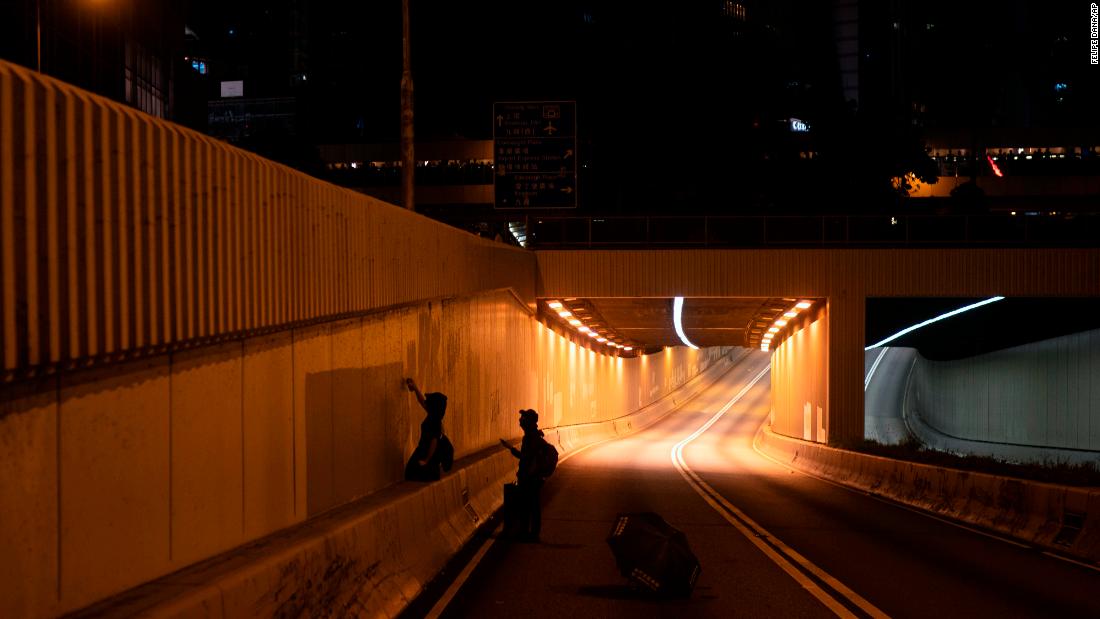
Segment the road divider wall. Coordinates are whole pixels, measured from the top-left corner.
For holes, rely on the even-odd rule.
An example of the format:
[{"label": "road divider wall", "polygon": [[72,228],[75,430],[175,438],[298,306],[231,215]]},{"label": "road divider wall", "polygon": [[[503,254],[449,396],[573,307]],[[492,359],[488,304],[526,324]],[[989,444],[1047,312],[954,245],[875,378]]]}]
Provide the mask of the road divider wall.
[{"label": "road divider wall", "polygon": [[757,449],[786,465],[840,484],[1028,543],[1034,546],[1094,564],[1100,563],[1100,488],[1071,487],[890,459],[831,447],[780,435],[764,426],[755,438]]}]

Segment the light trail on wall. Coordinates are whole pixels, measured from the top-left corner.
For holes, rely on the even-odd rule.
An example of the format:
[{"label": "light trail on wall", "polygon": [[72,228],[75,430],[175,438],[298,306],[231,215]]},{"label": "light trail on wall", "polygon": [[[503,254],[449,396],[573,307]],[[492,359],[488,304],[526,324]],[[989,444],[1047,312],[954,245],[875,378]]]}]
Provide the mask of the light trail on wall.
[{"label": "light trail on wall", "polygon": [[684,301],[684,297],[674,297],[673,315],[675,331],[682,342],[687,346],[693,349],[698,349],[699,347],[693,344],[687,337],[684,332],[682,325],[682,314]]},{"label": "light trail on wall", "polygon": [[924,321],[906,328],[872,345],[865,347],[865,351],[881,346],[920,328],[970,310],[990,304],[1004,299],[1006,297],[1001,296],[997,296],[959,308]]}]

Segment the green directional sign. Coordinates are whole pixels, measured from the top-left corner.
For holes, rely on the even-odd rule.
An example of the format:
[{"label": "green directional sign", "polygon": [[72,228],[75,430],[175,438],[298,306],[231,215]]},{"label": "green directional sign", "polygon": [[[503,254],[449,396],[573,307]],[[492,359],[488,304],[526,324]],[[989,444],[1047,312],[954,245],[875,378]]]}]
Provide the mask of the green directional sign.
[{"label": "green directional sign", "polygon": [[494,166],[494,207],[501,209],[570,208],[577,206],[576,127],[576,103],[570,102],[498,102],[493,105]]}]

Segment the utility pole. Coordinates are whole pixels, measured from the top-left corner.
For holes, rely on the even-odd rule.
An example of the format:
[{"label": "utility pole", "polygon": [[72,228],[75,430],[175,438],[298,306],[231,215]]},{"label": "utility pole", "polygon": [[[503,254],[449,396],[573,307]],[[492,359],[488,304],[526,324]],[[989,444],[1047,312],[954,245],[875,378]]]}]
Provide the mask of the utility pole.
[{"label": "utility pole", "polygon": [[36,0],[36,71],[41,73],[42,69],[41,54],[41,0]]},{"label": "utility pole", "polygon": [[402,27],[403,67],[400,85],[401,89],[401,134],[402,172],[402,195],[403,207],[415,212],[414,195],[414,178],[415,168],[414,145],[413,112],[413,81],[411,71],[409,13],[409,0],[402,0]]}]

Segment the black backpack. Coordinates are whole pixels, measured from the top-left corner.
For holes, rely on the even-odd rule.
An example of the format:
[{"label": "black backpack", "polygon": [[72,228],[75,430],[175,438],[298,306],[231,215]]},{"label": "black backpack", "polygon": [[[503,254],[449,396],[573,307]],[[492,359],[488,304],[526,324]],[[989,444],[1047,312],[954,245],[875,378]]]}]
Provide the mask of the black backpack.
[{"label": "black backpack", "polygon": [[541,444],[537,460],[538,471],[539,477],[546,478],[553,474],[556,469],[558,458],[558,452],[555,447],[544,439],[541,439]]},{"label": "black backpack", "polygon": [[454,460],[454,449],[453,445],[449,439],[445,434],[441,434],[439,438],[436,453],[436,457],[440,463],[444,471],[450,471],[453,466]]}]

